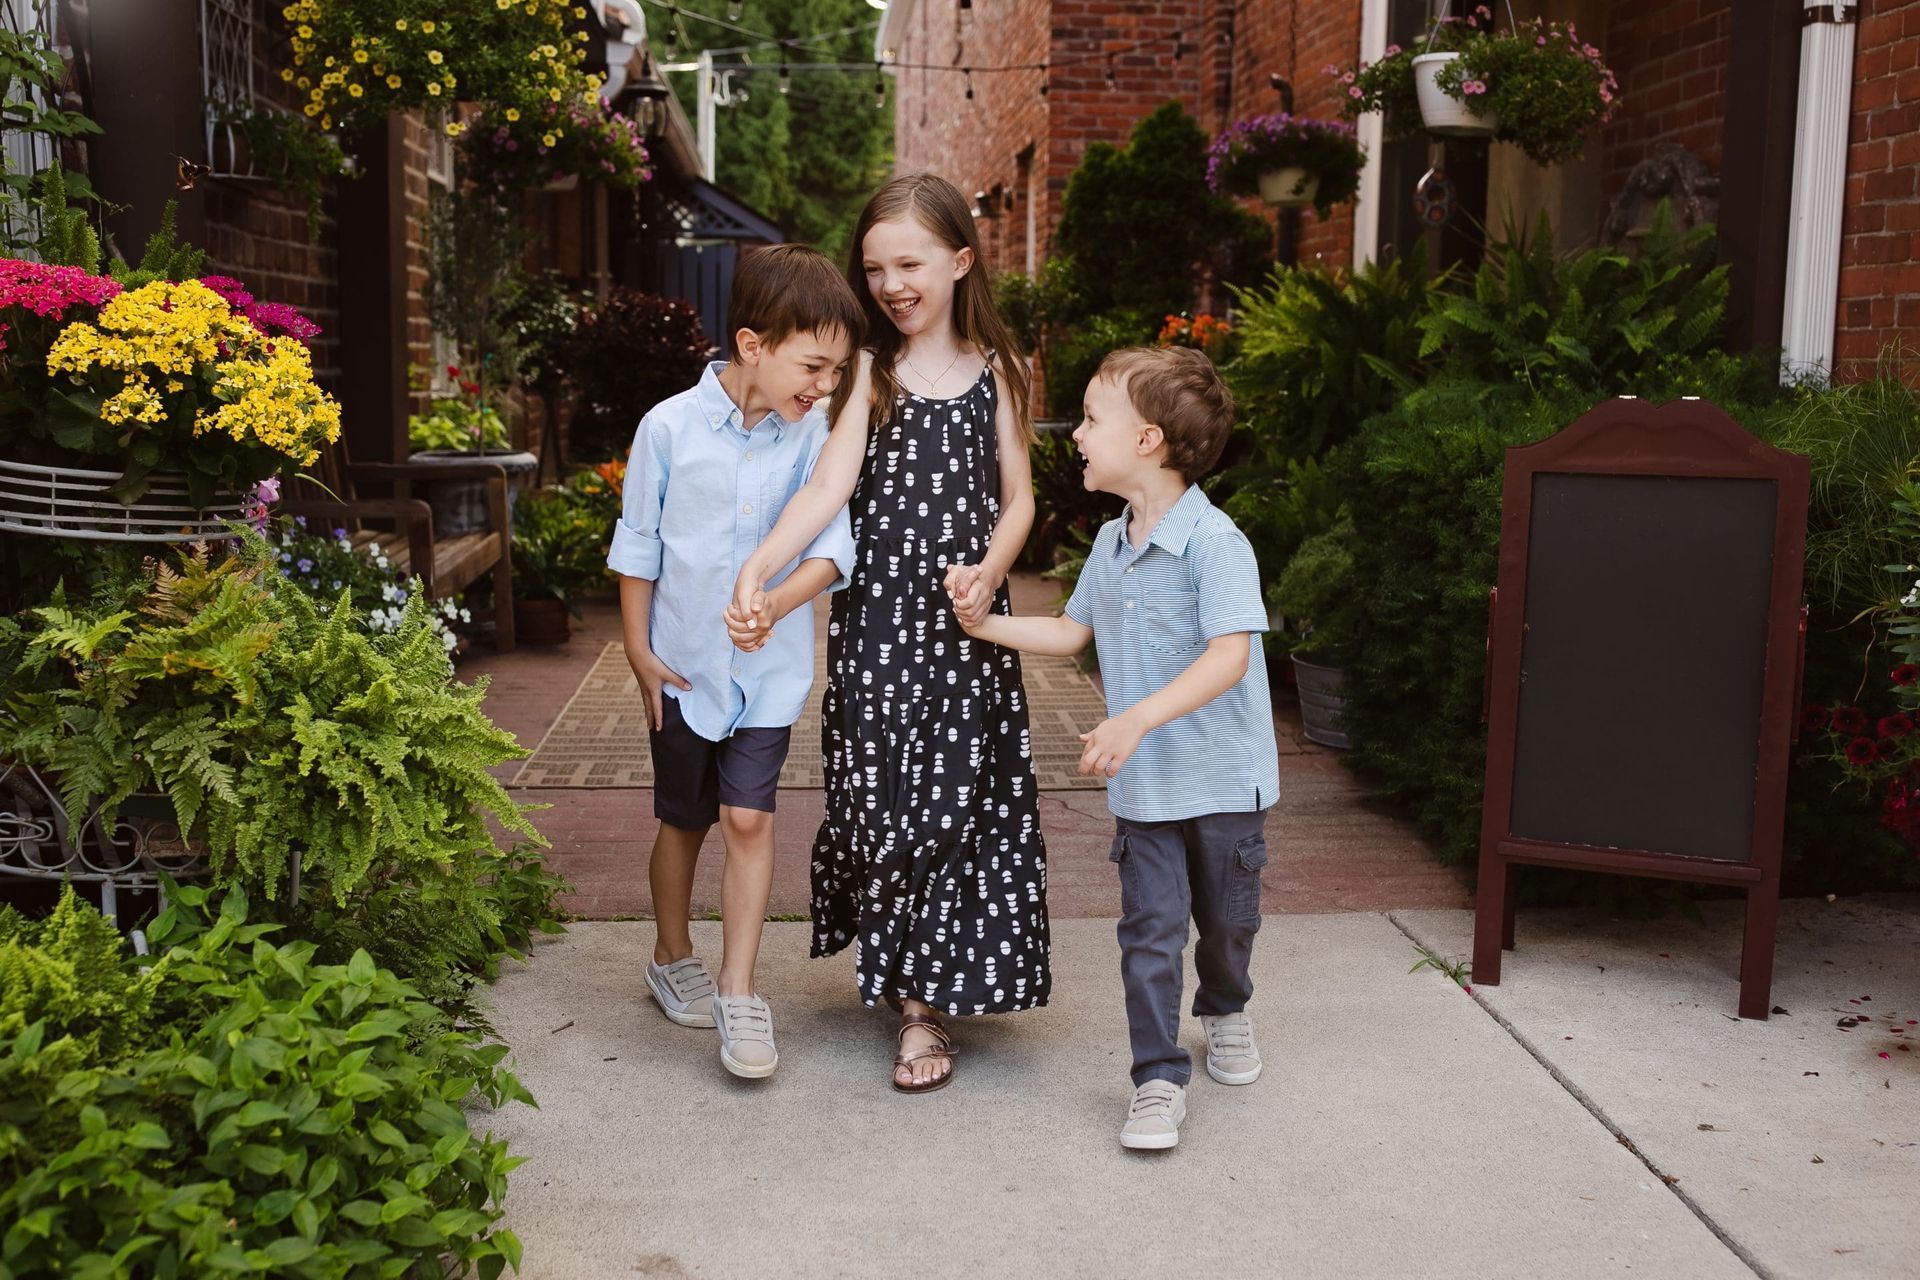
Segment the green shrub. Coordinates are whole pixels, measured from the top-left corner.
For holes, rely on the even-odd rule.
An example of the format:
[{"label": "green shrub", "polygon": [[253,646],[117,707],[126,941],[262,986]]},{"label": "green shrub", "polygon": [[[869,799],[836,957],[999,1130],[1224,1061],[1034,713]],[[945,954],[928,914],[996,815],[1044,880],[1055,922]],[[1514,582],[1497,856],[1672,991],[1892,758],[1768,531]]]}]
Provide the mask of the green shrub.
[{"label": "green shrub", "polygon": [[1088,317],[1071,326],[1051,344],[1045,369],[1045,386],[1049,417],[1078,421],[1082,414],[1085,389],[1106,355],[1119,348],[1152,344],[1160,323],[1159,316],[1135,310],[1118,310]]},{"label": "green shrub", "polygon": [[579,595],[607,580],[606,556],[613,525],[596,496],[575,485],[548,488],[522,495],[515,506],[511,547],[515,595],[524,598],[556,598],[579,617]]},{"label": "green shrub", "polygon": [[1343,666],[1354,649],[1358,633],[1360,604],[1353,549],[1354,529],[1351,518],[1342,518],[1337,524],[1302,541],[1272,589],[1273,600],[1285,617],[1287,632],[1298,651],[1328,665]]},{"label": "green shrub", "polygon": [[1108,493],[1088,490],[1084,483],[1084,463],[1070,434],[1050,431],[1037,434],[1029,449],[1036,508],[1035,523],[1023,550],[1023,563],[1044,570],[1053,567],[1062,551],[1080,544],[1089,544],[1101,524],[1119,514],[1123,501]]},{"label": "green shrub", "polygon": [[278,925],[250,922],[246,895],[231,889],[213,915],[205,889],[170,885],[171,904],[149,931],[163,958],[89,971],[93,983],[152,984],[153,1043],[115,1059],[75,1053],[86,1020],[68,1021],[54,1007],[21,1029],[0,1032],[0,1274],[172,1278],[231,1272],[323,1277],[439,1273],[444,1260],[457,1275],[495,1276],[521,1259],[519,1241],[497,1225],[511,1159],[503,1143],[475,1135],[459,1105],[476,1091],[494,1106],[533,1099],[501,1063],[506,1046],[481,1046],[471,1034],[427,1029],[438,1013],[362,951],[344,965],[315,964],[313,943],[274,941]]}]

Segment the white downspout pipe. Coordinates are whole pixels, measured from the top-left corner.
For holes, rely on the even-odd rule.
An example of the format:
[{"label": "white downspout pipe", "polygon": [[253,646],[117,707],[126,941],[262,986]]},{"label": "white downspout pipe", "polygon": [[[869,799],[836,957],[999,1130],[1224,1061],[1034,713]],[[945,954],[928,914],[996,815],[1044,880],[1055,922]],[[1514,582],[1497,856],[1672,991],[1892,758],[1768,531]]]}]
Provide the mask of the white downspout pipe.
[{"label": "white downspout pipe", "polygon": [[[1382,181],[1383,113],[1373,112],[1361,116],[1357,122],[1358,140],[1366,153],[1355,204],[1352,260],[1353,266],[1357,271],[1375,259],[1379,238],[1379,216]],[[1359,56],[1362,61],[1372,63],[1384,57],[1389,0],[1363,0]]]},{"label": "white downspout pipe", "polygon": [[1821,4],[1805,0],[1784,296],[1781,375],[1784,382],[1831,372],[1837,314],[1838,283],[1858,0]]}]

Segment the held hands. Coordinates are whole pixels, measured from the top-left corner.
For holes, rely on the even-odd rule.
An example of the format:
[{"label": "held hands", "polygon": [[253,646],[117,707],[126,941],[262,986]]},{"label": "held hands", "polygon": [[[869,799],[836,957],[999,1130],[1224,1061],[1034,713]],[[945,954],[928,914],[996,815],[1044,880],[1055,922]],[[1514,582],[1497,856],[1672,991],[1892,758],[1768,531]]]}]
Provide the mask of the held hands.
[{"label": "held hands", "polygon": [[649,648],[638,652],[628,651],[629,662],[645,696],[651,728],[659,730],[663,723],[662,686],[669,683],[683,691],[691,691],[691,683],[669,668]]},{"label": "held hands", "polygon": [[981,566],[955,563],[948,567],[943,585],[952,599],[956,616],[962,628],[971,631],[983,624],[990,611],[999,582],[990,579]]},{"label": "held hands", "polygon": [[1109,778],[1114,776],[1138,747],[1144,736],[1145,727],[1127,713],[1103,721],[1088,733],[1079,735],[1079,739],[1086,744],[1078,769],[1081,775],[1099,774]]},{"label": "held hands", "polygon": [[[734,635],[736,617],[742,621],[747,629],[770,632],[775,620],[771,601],[763,585],[750,577],[744,570],[736,584],[732,603],[727,611],[729,635]],[[739,643],[737,637],[734,643],[745,651],[752,651]]]},{"label": "held hands", "polygon": [[724,614],[728,636],[735,648],[744,653],[752,653],[763,647],[773,636],[773,611],[764,592],[755,592],[754,597],[762,602],[760,616],[742,612],[737,604],[730,604]]}]

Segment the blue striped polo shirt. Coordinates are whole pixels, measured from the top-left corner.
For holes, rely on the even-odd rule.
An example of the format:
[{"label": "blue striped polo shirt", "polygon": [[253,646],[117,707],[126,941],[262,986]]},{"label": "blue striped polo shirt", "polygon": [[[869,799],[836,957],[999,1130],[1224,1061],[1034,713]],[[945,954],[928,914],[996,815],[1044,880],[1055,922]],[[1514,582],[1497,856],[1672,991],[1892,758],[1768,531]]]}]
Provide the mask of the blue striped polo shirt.
[{"label": "blue striped polo shirt", "polygon": [[1251,632],[1248,670],[1238,682],[1208,704],[1150,731],[1108,785],[1109,807],[1117,817],[1139,822],[1178,821],[1213,813],[1259,811],[1275,803],[1279,787],[1277,750],[1260,634],[1268,628],[1256,559],[1245,535],[1195,486],[1190,486],[1137,549],[1125,537],[1131,509],[1101,528],[1064,612],[1093,630],[1110,717],[1123,713],[1185,672],[1216,636]]}]

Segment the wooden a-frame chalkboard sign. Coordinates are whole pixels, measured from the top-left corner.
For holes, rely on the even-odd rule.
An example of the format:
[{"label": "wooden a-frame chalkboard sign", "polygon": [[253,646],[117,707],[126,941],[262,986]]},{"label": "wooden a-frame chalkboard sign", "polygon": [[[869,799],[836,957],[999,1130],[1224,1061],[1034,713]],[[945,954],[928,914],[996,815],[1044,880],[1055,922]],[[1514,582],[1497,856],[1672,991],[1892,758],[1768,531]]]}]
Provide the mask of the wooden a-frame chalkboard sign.
[{"label": "wooden a-frame chalkboard sign", "polygon": [[1805,618],[1801,600],[1809,460],[1759,442],[1717,407],[1692,398],[1659,405],[1623,398],[1605,402],[1543,442],[1507,450],[1497,587],[1490,610],[1487,695],[1488,737],[1472,978],[1477,985],[1498,983],[1503,949],[1512,947],[1515,868],[1533,864],[1729,885],[1747,894],[1738,1012],[1749,1019],[1768,1016],[1788,759],[1794,732]]}]

